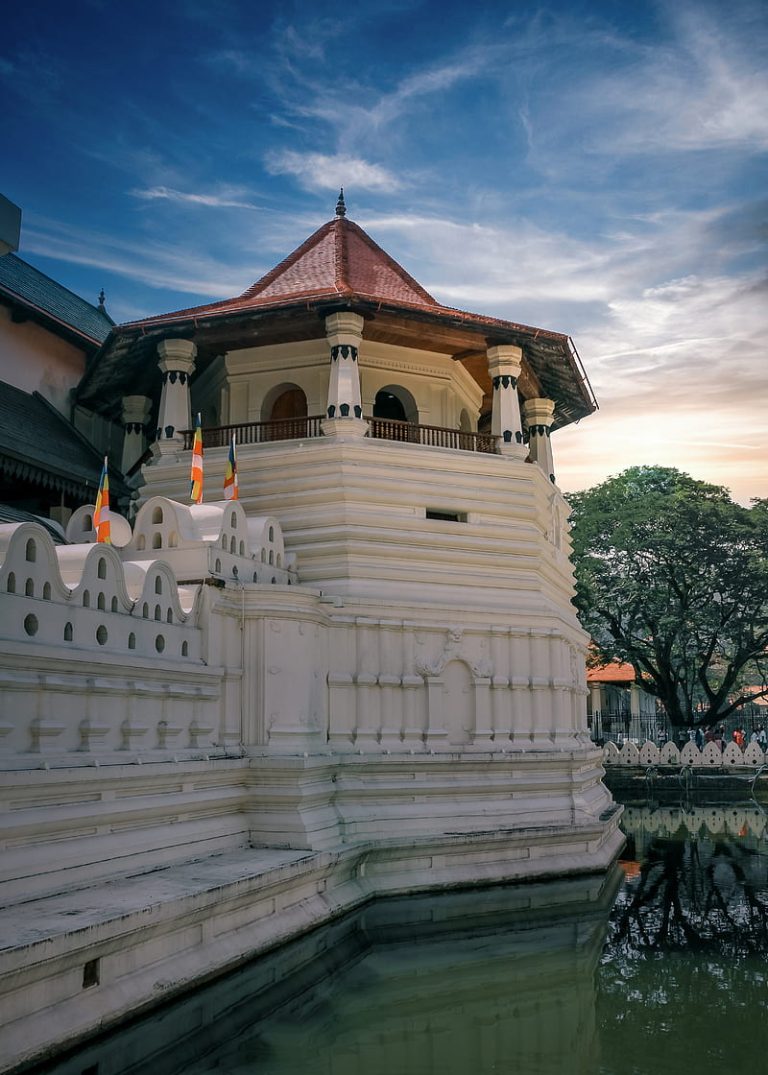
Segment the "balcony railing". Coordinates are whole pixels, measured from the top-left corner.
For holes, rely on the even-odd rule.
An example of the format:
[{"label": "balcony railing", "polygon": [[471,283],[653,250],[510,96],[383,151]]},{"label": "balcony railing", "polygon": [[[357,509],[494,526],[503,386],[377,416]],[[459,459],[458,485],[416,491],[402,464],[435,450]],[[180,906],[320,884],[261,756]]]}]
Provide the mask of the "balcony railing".
[{"label": "balcony railing", "polygon": [[[431,425],[422,425],[389,419],[373,418],[369,420],[369,436],[376,439],[491,454],[498,453],[497,437],[491,435],[462,431]],[[203,428],[204,447],[226,447],[234,434],[237,445],[268,443],[286,440],[314,438],[321,436],[323,416],[311,416],[263,422],[254,422]],[[194,430],[183,431],[185,450],[192,449]]]},{"label": "balcony railing", "polygon": [[[311,416],[276,420],[272,421],[243,423],[216,427],[204,427],[203,432],[204,447],[219,447],[228,446],[234,434],[237,445],[266,443],[287,440],[314,438],[322,435],[321,424],[324,416]],[[184,431],[184,449],[191,449],[194,435],[193,429]]]},{"label": "balcony railing", "polygon": [[429,446],[495,454],[498,450],[496,437],[492,435],[461,431],[437,426],[415,424],[391,419],[371,418],[369,422],[369,435],[377,439],[415,443]]}]

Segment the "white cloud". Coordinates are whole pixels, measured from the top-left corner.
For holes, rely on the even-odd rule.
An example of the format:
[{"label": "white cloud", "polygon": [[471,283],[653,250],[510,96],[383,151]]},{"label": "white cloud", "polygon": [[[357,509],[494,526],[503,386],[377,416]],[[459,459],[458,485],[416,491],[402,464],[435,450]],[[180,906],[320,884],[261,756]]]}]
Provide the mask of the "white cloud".
[{"label": "white cloud", "polygon": [[273,175],[293,175],[305,189],[316,190],[337,189],[342,186],[349,186],[359,190],[366,190],[385,193],[391,193],[401,188],[402,182],[387,169],[359,158],[340,154],[330,155],[319,153],[301,153],[289,150],[270,153],[266,159],[266,169]]},{"label": "white cloud", "polygon": [[[751,4],[736,5],[728,18],[705,3],[682,3],[665,7],[661,13],[666,34],[644,46],[627,39],[612,42],[613,63],[584,64],[546,112],[540,111],[533,121],[538,152],[576,136],[581,147],[615,158],[622,155],[711,150],[741,150],[753,154],[768,149],[768,70],[765,52],[765,27],[751,26],[749,18],[739,19],[737,10],[749,13]],[[599,50],[599,38],[593,37],[584,54]]]},{"label": "white cloud", "polygon": [[67,263],[99,268],[158,289],[166,289],[196,296],[203,302],[237,295],[263,274],[264,268],[251,265],[238,265],[230,259],[225,264],[207,255],[200,248],[154,240],[124,240],[97,232],[67,226],[54,222],[31,217],[24,229],[22,255],[35,254]]},{"label": "white cloud", "polygon": [[150,201],[161,200],[218,208],[236,208],[255,209],[260,208],[252,202],[241,200],[247,192],[240,188],[227,188],[217,193],[203,193],[185,192],[161,185],[145,188],[136,188],[129,191],[130,195],[138,199]]}]

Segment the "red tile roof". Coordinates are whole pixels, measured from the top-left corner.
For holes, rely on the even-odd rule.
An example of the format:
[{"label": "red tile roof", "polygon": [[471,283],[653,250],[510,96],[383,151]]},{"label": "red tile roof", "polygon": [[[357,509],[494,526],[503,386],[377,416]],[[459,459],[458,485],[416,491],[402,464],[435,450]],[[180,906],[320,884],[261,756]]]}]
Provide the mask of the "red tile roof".
[{"label": "red tile roof", "polygon": [[375,243],[359,226],[343,217],[337,217],[322,226],[283,261],[238,297],[144,319],[133,324],[149,325],[185,316],[223,314],[306,299],[356,296],[386,303],[441,309],[440,305],[392,258]]},{"label": "red tile roof", "polygon": [[610,663],[599,667],[587,669],[587,682],[602,683],[631,683],[635,681],[635,674],[633,666],[627,663]]}]

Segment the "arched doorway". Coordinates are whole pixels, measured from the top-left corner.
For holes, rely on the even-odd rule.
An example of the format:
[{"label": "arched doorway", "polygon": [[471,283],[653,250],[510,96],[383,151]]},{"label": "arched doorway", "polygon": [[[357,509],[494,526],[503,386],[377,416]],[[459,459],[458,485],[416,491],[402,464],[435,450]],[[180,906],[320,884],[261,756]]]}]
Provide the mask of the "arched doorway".
[{"label": "arched doorway", "polygon": [[280,385],[265,397],[263,409],[264,421],[276,424],[267,427],[265,439],[276,440],[301,438],[307,436],[307,400],[304,391],[296,384]]},{"label": "arched doorway", "polygon": [[380,390],[375,397],[373,412],[373,417],[391,420],[407,422],[405,407],[398,396],[391,392],[386,390]]},{"label": "arched doorway", "polygon": [[378,391],[374,400],[373,419],[381,419],[383,423],[406,423],[401,426],[388,424],[375,427],[375,435],[387,439],[413,441],[418,441],[418,432],[411,427],[418,425],[418,409],[415,399],[407,389],[397,385],[388,385]]}]

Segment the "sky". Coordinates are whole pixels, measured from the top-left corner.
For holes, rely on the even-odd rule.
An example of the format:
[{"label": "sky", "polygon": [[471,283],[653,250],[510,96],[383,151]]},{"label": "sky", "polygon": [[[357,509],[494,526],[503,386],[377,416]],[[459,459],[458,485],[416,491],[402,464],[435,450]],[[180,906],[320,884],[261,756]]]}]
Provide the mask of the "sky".
[{"label": "sky", "polygon": [[740,502],[768,494],[768,398],[766,250],[768,226],[768,6],[752,0],[610,0],[563,3],[379,0],[373,2],[238,0],[73,0],[5,7],[0,48],[0,192],[23,208],[20,256],[93,302],[103,286],[111,315],[120,322],[239,294],[331,217],[342,184],[350,216],[442,303],[572,335],[601,410],[552,438],[559,484],[566,492],[588,487],[631,465],[662,464],[729,488]]}]

